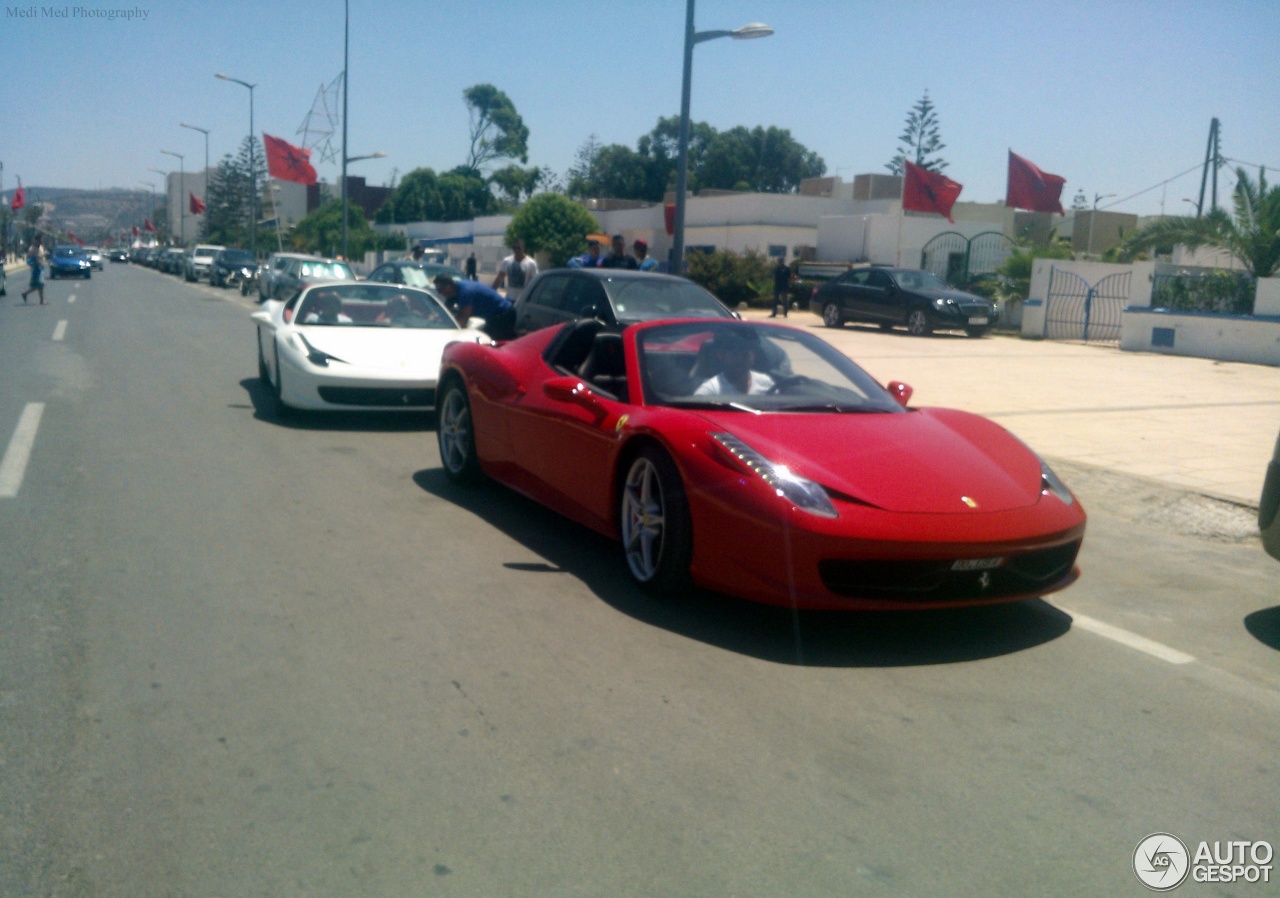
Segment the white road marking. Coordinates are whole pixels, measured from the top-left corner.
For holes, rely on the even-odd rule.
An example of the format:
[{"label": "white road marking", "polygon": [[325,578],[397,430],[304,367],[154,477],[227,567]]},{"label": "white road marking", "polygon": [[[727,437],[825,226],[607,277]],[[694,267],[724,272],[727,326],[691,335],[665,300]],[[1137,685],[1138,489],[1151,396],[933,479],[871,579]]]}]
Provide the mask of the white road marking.
[{"label": "white road marking", "polygon": [[58,321],[52,336],[52,341],[62,341],[65,335],[68,323],[69,322],[65,319]]},{"label": "white road marking", "polygon": [[16,496],[21,486],[44,408],[44,403],[28,403],[21,414],[17,427],[3,458],[0,462],[0,498],[12,498]]},{"label": "white road marking", "polygon": [[1061,610],[1070,615],[1074,626],[1173,664],[1180,665],[1196,661],[1195,657],[1141,636],[1059,606]]},{"label": "white road marking", "polygon": [[71,294],[68,298],[68,303],[74,303],[76,300],[76,296],[75,294]]}]

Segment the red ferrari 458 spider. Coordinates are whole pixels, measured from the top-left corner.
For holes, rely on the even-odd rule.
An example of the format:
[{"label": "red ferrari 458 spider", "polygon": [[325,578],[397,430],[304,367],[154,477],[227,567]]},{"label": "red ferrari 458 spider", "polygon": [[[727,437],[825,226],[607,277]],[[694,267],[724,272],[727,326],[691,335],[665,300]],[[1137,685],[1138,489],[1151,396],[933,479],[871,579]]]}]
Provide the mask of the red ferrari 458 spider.
[{"label": "red ferrari 458 spider", "polygon": [[700,319],[643,323],[618,332],[593,319],[546,329],[500,346],[456,343],[446,348],[439,381],[438,436],[443,468],[455,482],[474,481],[483,473],[596,530],[621,540],[628,569],[638,583],[659,593],[676,593],[692,584],[778,606],[836,609],[916,609],[1019,600],[1063,589],[1077,578],[1076,558],[1085,528],[1085,513],[1070,491],[1034,452],[995,422],[962,411],[906,407],[912,389],[895,381],[887,389],[831,346],[806,331],[764,323]]}]

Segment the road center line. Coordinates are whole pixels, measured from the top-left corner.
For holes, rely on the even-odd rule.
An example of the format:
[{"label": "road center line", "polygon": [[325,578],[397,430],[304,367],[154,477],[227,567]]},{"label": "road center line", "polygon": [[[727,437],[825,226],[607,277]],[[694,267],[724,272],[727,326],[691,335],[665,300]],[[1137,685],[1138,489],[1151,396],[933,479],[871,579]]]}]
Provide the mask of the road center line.
[{"label": "road center line", "polygon": [[52,341],[63,341],[67,327],[68,321],[64,319],[58,321],[52,336]]},{"label": "road center line", "polygon": [[1195,657],[1141,636],[1059,606],[1064,611],[1071,616],[1074,626],[1173,664],[1180,665],[1196,661]]},{"label": "road center line", "polygon": [[21,486],[44,408],[44,403],[28,403],[24,408],[13,436],[0,463],[0,498],[12,498],[16,496]]}]

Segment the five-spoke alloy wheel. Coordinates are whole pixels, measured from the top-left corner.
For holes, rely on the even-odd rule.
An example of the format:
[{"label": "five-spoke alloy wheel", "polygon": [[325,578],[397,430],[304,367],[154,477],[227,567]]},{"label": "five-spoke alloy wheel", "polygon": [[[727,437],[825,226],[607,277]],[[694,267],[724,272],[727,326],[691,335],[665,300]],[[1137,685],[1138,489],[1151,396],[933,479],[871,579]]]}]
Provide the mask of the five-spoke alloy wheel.
[{"label": "five-spoke alloy wheel", "polygon": [[692,552],[692,535],[689,511],[678,469],[668,455],[658,447],[645,447],[631,462],[621,489],[619,501],[619,527],[628,568],[632,576],[643,588],[659,594],[672,594],[687,588],[690,582],[689,568]]}]

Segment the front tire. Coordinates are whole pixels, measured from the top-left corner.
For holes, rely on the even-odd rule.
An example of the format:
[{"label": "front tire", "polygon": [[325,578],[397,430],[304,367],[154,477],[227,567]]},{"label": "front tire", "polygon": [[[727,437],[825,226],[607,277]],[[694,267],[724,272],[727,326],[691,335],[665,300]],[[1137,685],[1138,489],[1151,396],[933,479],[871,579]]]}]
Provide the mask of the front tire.
[{"label": "front tire", "polygon": [[825,326],[831,328],[839,328],[843,326],[843,321],[840,314],[838,304],[834,303],[828,303],[823,307],[822,318]]},{"label": "front tire", "polygon": [[914,309],[909,314],[907,318],[907,329],[914,336],[927,336],[932,333],[933,327],[931,319],[928,312],[923,309]]},{"label": "front tire", "polygon": [[258,361],[258,376],[260,381],[264,384],[270,384],[270,377],[261,344],[261,336],[259,333],[256,338]]},{"label": "front tire", "polygon": [[629,467],[619,495],[618,518],[624,553],[631,576],[642,588],[659,595],[672,595],[688,589],[691,584],[689,570],[692,554],[692,528],[687,499],[678,470],[669,455],[660,448],[649,446],[640,451]]},{"label": "front tire", "polygon": [[283,398],[283,391],[282,370],[279,358],[278,344],[273,349],[275,373],[274,382],[272,386],[275,403],[275,414],[277,419],[282,421],[287,420],[291,417],[293,411],[285,402]]},{"label": "front tire", "polygon": [[444,390],[443,399],[438,403],[437,428],[439,451],[442,465],[447,476],[456,483],[471,484],[479,480],[480,470],[475,445],[474,429],[469,400],[464,384],[457,377],[451,377]]}]

